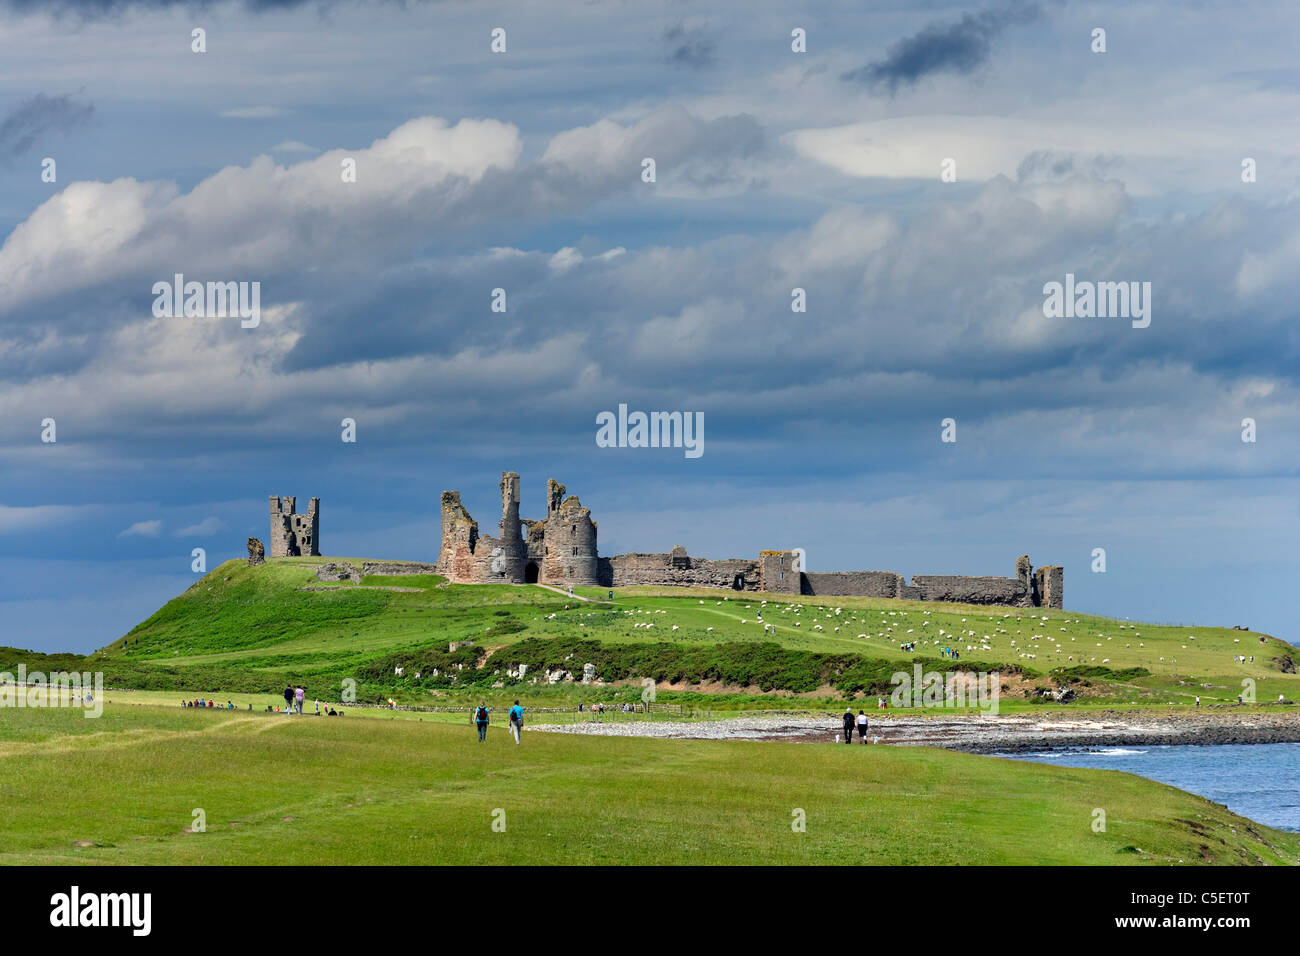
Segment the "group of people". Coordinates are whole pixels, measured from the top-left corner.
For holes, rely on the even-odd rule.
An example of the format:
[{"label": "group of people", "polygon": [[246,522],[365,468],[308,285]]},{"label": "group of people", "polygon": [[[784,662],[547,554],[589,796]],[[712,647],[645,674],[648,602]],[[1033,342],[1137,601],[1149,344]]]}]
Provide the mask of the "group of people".
[{"label": "group of people", "polygon": [[1253,655],[1250,655],[1248,659],[1246,655],[1234,655],[1234,663],[1247,663],[1245,662],[1253,663]]},{"label": "group of people", "polygon": [[[471,714],[471,723],[476,727],[479,741],[484,743],[490,720],[490,710],[487,706],[485,701],[481,700],[479,704]],[[517,746],[521,743],[524,714],[524,709],[517,698],[508,713],[509,730]]]},{"label": "group of people", "polygon": [[[302,687],[295,688],[286,687],[284,694],[285,703],[284,707],[267,705],[266,712],[270,712],[290,714],[295,712],[301,714],[303,710],[305,691]],[[229,699],[224,706],[211,699],[195,698],[188,700],[181,700],[182,708],[213,708],[229,710],[235,710],[236,706]],[[320,700],[315,700],[315,715],[339,716],[343,711],[337,711],[327,704],[326,709],[322,710]],[[254,704],[248,703],[247,708],[251,712]]]},{"label": "group of people", "polygon": [[960,659],[960,652],[953,648],[945,647],[940,649],[943,657],[954,659]]},{"label": "group of people", "polygon": [[900,649],[904,652],[911,652],[915,650],[917,645],[917,641],[911,641],[900,645]]}]

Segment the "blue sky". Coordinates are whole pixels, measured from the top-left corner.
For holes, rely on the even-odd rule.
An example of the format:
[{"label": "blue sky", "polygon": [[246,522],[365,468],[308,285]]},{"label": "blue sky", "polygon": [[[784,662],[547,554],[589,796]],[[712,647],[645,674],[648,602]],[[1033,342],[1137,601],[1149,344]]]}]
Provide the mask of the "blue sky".
[{"label": "blue sky", "polygon": [[[266,495],[320,496],[326,553],[434,560],[440,491],[455,487],[485,531],[495,528],[499,471],[522,473],[525,515],[542,514],[546,478],[559,478],[594,511],[603,554],[684,546],[703,557],[753,556],[760,548],[804,547],[810,568],[1012,575],[1016,555],[1065,566],[1067,608],[1144,620],[1251,626],[1294,641],[1291,584],[1300,572],[1297,511],[1300,73],[1292,51],[1300,15],[1290,3],[1165,3],[490,3],[0,3],[0,520],[0,644],[85,651],[113,640],[192,582],[190,550],[205,547],[211,568],[266,532]],[[192,279],[261,282],[262,324],[245,330],[235,318],[154,318],[152,285],[179,272]],[[704,413],[706,450],[597,448],[595,416],[618,407]],[[1043,285],[1065,277],[1152,283],[1152,320],[1045,318]],[[357,420],[357,443],[340,441],[342,418]],[[57,420],[57,443],[40,442],[42,419]],[[957,442],[940,442],[942,419],[957,420]],[[507,312],[490,311],[492,289],[506,289]],[[206,30],[207,53],[191,52],[193,29]],[[791,312],[793,288],[806,290],[807,312]],[[1106,549],[1107,572],[1091,571],[1093,548]],[[506,53],[489,49],[495,27],[506,29]],[[345,158],[357,160],[357,182],[340,181]],[[56,160],[57,182],[42,182],[42,159]],[[656,182],[641,181],[643,158],[656,159]],[[1242,419],[1256,420],[1257,441],[1242,442]],[[806,53],[790,49],[793,29],[806,30]],[[1106,53],[1092,52],[1094,28],[1106,30]],[[1242,159],[1255,160],[1256,182],[1242,182]]]}]

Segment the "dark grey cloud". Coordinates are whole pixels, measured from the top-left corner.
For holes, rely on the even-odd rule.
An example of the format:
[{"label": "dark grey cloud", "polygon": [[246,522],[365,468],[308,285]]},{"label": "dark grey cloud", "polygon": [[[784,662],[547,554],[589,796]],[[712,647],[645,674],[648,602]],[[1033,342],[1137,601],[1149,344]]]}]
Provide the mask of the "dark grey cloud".
[{"label": "dark grey cloud", "polygon": [[1032,21],[1040,14],[1039,6],[1017,3],[1005,9],[985,11],[977,14],[967,13],[954,23],[934,23],[892,45],[884,58],[842,75],[843,80],[876,89],[886,89],[892,96],[901,86],[913,86],[925,77],[940,73],[970,74],[989,62],[993,42],[1006,28]]},{"label": "dark grey cloud", "polygon": [[[19,13],[40,12],[58,16],[73,15],[91,19],[115,15],[134,10],[157,10],[181,7],[196,9],[211,7],[213,3],[202,0],[0,0],[0,9],[7,9]],[[311,4],[327,5],[334,0],[238,0],[238,5],[254,12],[293,9]]]},{"label": "dark grey cloud", "polygon": [[1073,175],[1091,175],[1107,177],[1122,164],[1122,157],[1113,154],[1086,156],[1055,152],[1050,150],[1039,150],[1026,155],[1017,168],[1016,176],[1017,182],[1044,181],[1058,181]]},{"label": "dark grey cloud", "polygon": [[679,66],[694,69],[706,69],[714,64],[715,45],[702,29],[688,29],[683,21],[665,29],[661,39],[666,46],[665,62],[673,66]]},{"label": "dark grey cloud", "polygon": [[0,125],[0,155],[15,157],[28,151],[45,133],[66,129],[87,121],[94,111],[93,103],[76,99],[70,94],[51,96],[39,94],[13,107]]},{"label": "dark grey cloud", "polygon": [[[85,21],[101,20],[134,13],[178,9],[184,9],[200,13],[220,4],[212,0],[0,0],[0,11],[6,10],[19,14],[44,14],[56,19],[75,19]],[[315,8],[323,11],[346,4],[349,0],[229,0],[229,5],[255,14]],[[427,6],[442,2],[442,0],[379,0],[383,5],[410,8]],[[357,0],[357,5],[376,2],[374,0]]]}]

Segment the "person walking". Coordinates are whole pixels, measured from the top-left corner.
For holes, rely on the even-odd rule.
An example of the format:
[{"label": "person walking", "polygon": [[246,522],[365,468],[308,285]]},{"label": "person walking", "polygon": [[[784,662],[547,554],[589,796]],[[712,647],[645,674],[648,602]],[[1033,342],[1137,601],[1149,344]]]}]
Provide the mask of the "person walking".
[{"label": "person walking", "polygon": [[524,710],[521,706],[517,698],[509,712],[509,727],[516,744],[519,745],[521,741],[522,727],[524,714]]},{"label": "person walking", "polygon": [[860,742],[865,745],[868,726],[868,720],[864,710],[860,709],[857,716],[857,729]]},{"label": "person walking", "polygon": [[852,743],[852,738],[855,721],[855,717],[849,705],[842,718],[844,742],[850,744]]},{"label": "person walking", "polygon": [[480,703],[473,713],[472,718],[472,722],[476,725],[478,734],[478,740],[483,743],[486,739],[486,734],[489,722],[489,710],[486,705],[486,702],[481,700]]},{"label": "person walking", "polygon": [[303,708],[305,697],[305,689],[299,685],[295,690],[294,695],[295,706],[297,714],[301,715],[303,712]]},{"label": "person walking", "polygon": [[292,704],[294,692],[292,686],[286,686],[283,695],[285,703],[284,712],[287,714],[292,712]]}]

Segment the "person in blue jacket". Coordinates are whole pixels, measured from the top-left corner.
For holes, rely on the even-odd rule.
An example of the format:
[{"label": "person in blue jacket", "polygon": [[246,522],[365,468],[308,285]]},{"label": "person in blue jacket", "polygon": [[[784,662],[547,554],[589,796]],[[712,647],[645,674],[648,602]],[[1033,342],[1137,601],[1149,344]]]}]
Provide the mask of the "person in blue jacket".
[{"label": "person in blue jacket", "polygon": [[520,745],[521,739],[524,710],[520,705],[519,701],[516,699],[509,712],[509,725],[511,733],[514,738],[516,745]]}]

